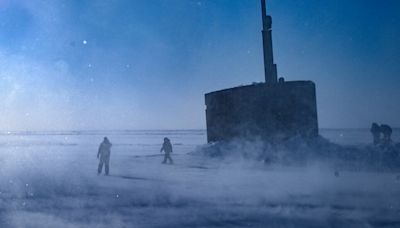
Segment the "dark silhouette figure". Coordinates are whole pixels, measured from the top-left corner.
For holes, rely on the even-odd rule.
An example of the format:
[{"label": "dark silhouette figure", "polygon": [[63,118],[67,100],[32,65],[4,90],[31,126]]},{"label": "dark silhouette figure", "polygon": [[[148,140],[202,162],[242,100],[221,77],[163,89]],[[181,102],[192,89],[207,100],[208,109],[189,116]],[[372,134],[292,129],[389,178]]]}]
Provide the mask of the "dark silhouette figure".
[{"label": "dark silhouette figure", "polygon": [[383,144],[385,144],[386,145],[391,143],[391,139],[392,129],[389,125],[383,124],[380,126],[380,130],[383,135],[383,141],[382,139]]},{"label": "dark silhouette figure", "polygon": [[172,145],[170,141],[166,136],[164,139],[164,142],[161,149],[160,148],[160,152],[164,151],[164,159],[162,163],[163,164],[165,164],[168,159],[170,163],[173,164],[173,161],[170,154],[173,152]]},{"label": "dark silhouette figure", "polygon": [[107,137],[104,137],[104,139],[102,143],[100,145],[98,151],[97,158],[99,158],[98,173],[98,175],[101,174],[103,166],[104,163],[105,165],[105,175],[108,175],[109,173],[109,165],[111,149],[112,144],[110,142]]},{"label": "dark silhouette figure", "polygon": [[376,123],[372,123],[372,125],[370,131],[372,133],[373,137],[373,143],[374,145],[378,145],[380,143],[381,139],[381,130],[378,124]]}]

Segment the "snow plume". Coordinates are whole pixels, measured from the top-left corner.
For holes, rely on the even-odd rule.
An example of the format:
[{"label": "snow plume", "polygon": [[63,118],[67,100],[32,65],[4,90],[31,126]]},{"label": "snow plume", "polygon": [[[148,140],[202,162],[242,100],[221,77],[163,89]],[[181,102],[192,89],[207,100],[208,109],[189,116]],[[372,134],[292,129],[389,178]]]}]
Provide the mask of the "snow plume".
[{"label": "snow plume", "polygon": [[258,161],[263,162],[268,165],[308,166],[313,165],[329,167],[333,169],[362,170],[398,170],[400,162],[400,144],[393,143],[389,145],[373,146],[368,144],[355,146],[334,144],[321,136],[313,139],[293,138],[287,140],[279,143],[271,143],[256,137],[252,138],[237,138],[230,141],[220,142],[210,144],[198,147],[192,154],[199,154],[214,158],[221,158],[231,160],[239,160]]},{"label": "snow plume", "polygon": [[[96,172],[97,165],[96,156],[96,147],[90,148],[79,148],[75,146],[67,146],[63,149],[52,146],[40,146],[33,149],[26,147],[19,149],[7,149],[1,153],[0,206],[0,226],[5,228],[34,227],[58,227],[62,228],[89,227],[125,227],[120,214],[126,208],[131,206],[123,198],[135,193],[131,190],[114,182],[116,178],[111,177],[107,180],[104,176],[97,177]],[[143,195],[139,194],[128,202],[135,202],[140,205],[147,200],[140,199]],[[151,205],[150,195],[146,198]],[[90,154],[81,151],[90,151]]]},{"label": "snow plume", "polygon": [[[341,170],[337,174],[330,168],[321,163],[304,166],[288,166],[268,164],[261,160],[252,159],[250,148],[256,152],[264,152],[265,144],[253,142],[241,145],[232,144],[224,153],[240,153],[240,150],[247,150],[246,155],[228,156],[223,159],[211,159],[196,153],[187,155],[203,139],[203,135],[193,134],[182,134],[166,135],[174,142],[173,165],[161,165],[162,157],[159,153],[160,143],[155,137],[159,137],[160,132],[146,132],[143,136],[133,135],[109,135],[113,145],[111,161],[111,176],[96,176],[97,161],[95,152],[101,139],[100,135],[37,135],[28,137],[18,135],[7,141],[16,141],[8,145],[1,143],[0,158],[0,226],[5,228],[34,227],[59,227],[63,228],[90,227],[282,227],[378,227],[382,224],[399,225],[398,214],[400,204],[395,200],[398,196],[398,181],[393,173],[352,172]],[[127,144],[141,136],[140,145]],[[38,141],[49,141],[54,143],[38,143]]]},{"label": "snow plume", "polygon": [[264,140],[259,137],[248,137],[246,138],[236,138],[232,140],[213,143],[199,147],[195,152],[196,153],[204,154],[209,157],[234,158],[239,158],[251,160],[253,159],[267,162],[274,161],[281,162],[293,160],[303,160],[307,158],[306,156],[312,156],[312,149],[318,145],[316,144],[324,144],[326,147],[334,145],[321,138],[315,139],[315,141],[302,139],[303,138],[294,138],[283,142],[274,143]]}]

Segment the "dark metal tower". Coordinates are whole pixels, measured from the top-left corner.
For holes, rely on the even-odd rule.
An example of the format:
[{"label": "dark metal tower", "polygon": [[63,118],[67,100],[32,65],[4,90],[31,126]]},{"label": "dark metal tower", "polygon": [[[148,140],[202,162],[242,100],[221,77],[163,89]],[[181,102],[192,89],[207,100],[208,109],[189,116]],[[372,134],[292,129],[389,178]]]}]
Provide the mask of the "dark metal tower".
[{"label": "dark metal tower", "polygon": [[277,81],[277,67],[273,60],[272,36],[272,20],[271,16],[267,15],[266,12],[266,0],[261,0],[262,12],[263,29],[262,31],[263,41],[263,45],[264,63],[265,79],[266,83],[276,83]]},{"label": "dark metal tower", "polygon": [[265,83],[255,84],[230,88],[212,92],[205,94],[207,133],[207,138],[208,142],[230,141],[238,139],[261,139],[266,142],[274,144],[287,142],[291,138],[313,139],[318,136],[318,125],[315,84],[311,81],[282,81],[278,83],[277,76],[277,67],[273,59],[272,36],[271,26],[272,24],[272,18],[266,14],[266,0],[261,0],[263,29],[262,28],[265,79]]}]

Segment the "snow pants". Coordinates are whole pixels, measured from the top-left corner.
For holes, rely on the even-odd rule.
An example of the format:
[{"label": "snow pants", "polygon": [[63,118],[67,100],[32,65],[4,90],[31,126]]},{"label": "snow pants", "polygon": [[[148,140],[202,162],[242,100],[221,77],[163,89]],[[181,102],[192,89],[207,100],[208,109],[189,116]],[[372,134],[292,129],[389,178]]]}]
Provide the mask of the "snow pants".
[{"label": "snow pants", "polygon": [[100,174],[102,172],[103,164],[105,165],[105,174],[108,175],[109,173],[109,166],[110,156],[101,156],[100,159],[98,167],[98,174]]},{"label": "snow pants", "polygon": [[173,164],[173,161],[170,155],[170,153],[165,153],[164,155],[164,159],[162,163],[165,164],[167,161],[168,159],[170,163]]}]

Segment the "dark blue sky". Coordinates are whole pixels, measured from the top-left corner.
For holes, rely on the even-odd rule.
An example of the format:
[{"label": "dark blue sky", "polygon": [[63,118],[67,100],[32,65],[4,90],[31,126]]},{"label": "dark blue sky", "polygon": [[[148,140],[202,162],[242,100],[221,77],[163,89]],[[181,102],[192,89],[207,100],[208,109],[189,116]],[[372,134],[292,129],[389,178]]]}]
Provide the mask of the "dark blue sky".
[{"label": "dark blue sky", "polygon": [[[260,0],[117,0],[113,1],[93,0],[21,0],[17,1],[0,0],[0,98],[4,101],[0,105],[0,130],[128,129],[189,128],[205,128],[204,93],[240,85],[263,81]],[[372,121],[400,126],[400,43],[400,1],[394,0],[373,1],[369,0],[269,0],[268,12],[273,18],[273,36],[275,61],[278,65],[278,75],[290,80],[310,79],[317,83],[319,121],[321,127],[369,127]]]}]

